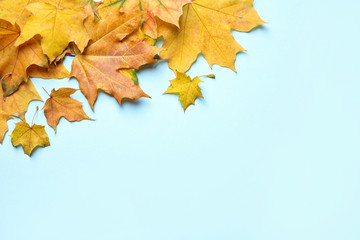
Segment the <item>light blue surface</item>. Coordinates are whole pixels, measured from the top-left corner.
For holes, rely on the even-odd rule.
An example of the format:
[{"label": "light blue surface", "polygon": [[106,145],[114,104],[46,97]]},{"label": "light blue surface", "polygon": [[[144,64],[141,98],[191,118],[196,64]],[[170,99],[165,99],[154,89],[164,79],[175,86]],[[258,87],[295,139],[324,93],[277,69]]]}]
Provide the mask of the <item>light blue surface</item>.
[{"label": "light blue surface", "polygon": [[[205,100],[199,100],[184,114],[176,96],[162,95],[174,75],[164,62],[139,73],[140,85],[152,98],[119,106],[111,96],[100,94],[93,113],[88,104],[84,104],[85,111],[96,120],[71,123],[61,119],[56,136],[50,127],[46,126],[52,146],[36,151],[31,159],[24,155],[21,148],[12,148],[8,134],[0,151],[0,240],[7,240],[241,240],[360,240],[360,82],[359,49],[360,35],[358,21],[360,3],[356,0],[341,1],[329,0],[308,1],[298,0],[257,0],[255,6],[260,14],[269,24],[248,34],[234,33],[235,37],[249,52],[238,55],[236,63],[238,73],[216,66],[211,70],[201,57],[189,72],[191,76],[215,73],[216,79],[205,79],[201,85]],[[42,98],[48,98],[42,88],[78,87],[76,80],[61,80],[53,81],[36,79],[35,84]],[[42,107],[42,102],[32,102],[27,118],[30,122],[36,106]],[[35,119],[36,124],[45,124],[42,110]],[[76,93],[75,98],[85,103],[84,95]],[[14,122],[10,122],[10,133],[14,127]]]}]

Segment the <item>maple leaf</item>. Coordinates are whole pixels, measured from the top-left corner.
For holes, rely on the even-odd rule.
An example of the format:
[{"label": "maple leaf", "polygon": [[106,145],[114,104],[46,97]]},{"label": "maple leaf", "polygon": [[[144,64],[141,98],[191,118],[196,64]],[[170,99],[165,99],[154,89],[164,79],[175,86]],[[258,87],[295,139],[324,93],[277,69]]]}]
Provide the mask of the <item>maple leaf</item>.
[{"label": "maple leaf", "polygon": [[163,46],[163,50],[160,55],[163,58],[168,59],[169,67],[174,70],[182,72],[186,72],[197,58],[198,54],[202,53],[204,57],[212,68],[213,63],[230,68],[235,71],[234,61],[238,52],[244,50],[234,39],[230,29],[246,32],[264,23],[260,18],[253,6],[253,0],[195,0],[184,7],[184,13],[180,19],[180,29],[165,23],[158,25],[165,29],[160,30],[165,38]]},{"label": "maple leaf", "polygon": [[138,28],[141,20],[141,14],[125,14],[119,13],[117,9],[108,7],[99,9],[101,20],[86,25],[93,41],[86,49],[83,53],[75,56],[72,66],[71,77],[75,77],[79,82],[80,89],[85,95],[93,110],[99,89],[114,96],[121,105],[122,98],[136,99],[142,97],[148,97],[134,80],[137,80],[136,73],[132,70],[123,70],[126,69],[136,69],[145,64],[154,62],[153,56],[159,51],[157,47],[148,45],[144,39],[139,39],[128,42],[122,42],[120,41]]},{"label": "maple leaf", "polygon": [[18,38],[20,34],[20,31],[18,27],[10,24],[9,22],[0,19],[0,76],[4,96],[8,96],[15,92],[18,88],[21,83],[28,81],[28,76],[26,70],[28,67],[34,64],[39,66],[46,67],[48,66],[48,61],[46,57],[43,53],[39,43],[35,39],[31,39],[18,47],[14,46],[14,43]]},{"label": "maple leaf", "polygon": [[40,147],[45,147],[50,145],[48,136],[46,132],[45,131],[44,126],[37,125],[35,124],[31,126],[28,123],[24,122],[17,122],[19,123],[15,123],[15,128],[11,135],[10,134],[11,140],[11,141],[14,147],[21,145],[24,151],[24,153],[30,156],[35,148]]},{"label": "maple leaf", "polygon": [[58,62],[60,63],[54,63],[49,65],[49,67],[40,67],[36,65],[34,65],[30,66],[27,70],[28,74],[30,77],[48,79],[58,79],[65,78],[69,77],[69,72],[65,67],[62,62]]},{"label": "maple leaf", "polygon": [[147,11],[151,13],[154,17],[158,17],[164,21],[178,26],[179,18],[182,14],[182,7],[186,4],[190,2],[190,0],[106,0],[103,5],[110,6],[117,5],[122,12],[127,12],[132,11],[137,8],[140,11]]},{"label": "maple leaf", "polygon": [[92,120],[87,116],[82,107],[82,103],[70,97],[73,94],[78,90],[70,88],[59,88],[61,89],[51,91],[50,98],[46,102],[43,108],[45,116],[46,116],[47,122],[55,131],[61,117],[65,117],[69,121],[73,122],[74,121],[80,121],[86,119]]},{"label": "maple leaf", "polygon": [[[197,85],[202,82],[199,78],[200,77],[194,77],[196,78],[192,79],[184,73],[179,72],[175,70],[176,76],[176,78],[170,81],[171,85],[169,87],[165,92],[167,94],[175,94],[179,95],[179,100],[184,110],[185,111],[191,104],[195,104],[195,101],[198,97],[203,98],[203,96],[201,92],[201,88]],[[207,77],[214,77],[214,75],[207,75]]]},{"label": "maple leaf", "polygon": [[81,51],[86,47],[90,38],[89,37],[84,26],[83,22],[87,15],[84,7],[81,5],[82,1],[78,0],[60,0],[56,1],[52,0],[43,0],[40,2],[35,2],[30,4],[26,7],[33,15],[29,17],[21,33],[21,38],[17,40],[15,44],[18,45],[38,34],[42,37],[41,41],[41,45],[44,52],[49,58],[51,63],[55,60],[57,56],[61,54],[71,41],[75,42]]}]

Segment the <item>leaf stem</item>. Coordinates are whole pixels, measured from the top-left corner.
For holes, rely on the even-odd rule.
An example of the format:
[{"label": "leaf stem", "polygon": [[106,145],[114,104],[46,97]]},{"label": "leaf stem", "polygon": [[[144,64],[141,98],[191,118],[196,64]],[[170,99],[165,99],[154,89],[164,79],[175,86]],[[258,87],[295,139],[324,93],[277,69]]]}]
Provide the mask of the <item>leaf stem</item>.
[{"label": "leaf stem", "polygon": [[42,87],[45,92],[46,92],[49,97],[51,97],[49,93],[48,93],[44,87]]},{"label": "leaf stem", "polygon": [[198,77],[200,78],[202,77],[215,78],[215,75],[213,74],[209,74],[207,75],[202,75]]},{"label": "leaf stem", "polygon": [[77,54],[70,53],[66,53],[66,56],[70,56],[75,57],[76,55]]},{"label": "leaf stem", "polygon": [[31,128],[33,126],[34,120],[37,113],[39,109],[38,105],[36,108],[36,111],[35,111],[31,124]]}]

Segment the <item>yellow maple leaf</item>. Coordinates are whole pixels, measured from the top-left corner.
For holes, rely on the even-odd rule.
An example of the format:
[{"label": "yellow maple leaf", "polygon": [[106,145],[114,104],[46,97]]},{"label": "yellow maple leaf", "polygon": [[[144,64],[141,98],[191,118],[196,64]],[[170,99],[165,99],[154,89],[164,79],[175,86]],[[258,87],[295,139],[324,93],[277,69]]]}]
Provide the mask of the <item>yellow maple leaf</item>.
[{"label": "yellow maple leaf", "polygon": [[86,119],[90,119],[84,111],[82,107],[82,103],[70,97],[73,94],[78,90],[70,88],[59,88],[61,89],[51,91],[50,98],[46,102],[43,108],[45,116],[46,116],[47,122],[55,131],[61,117],[63,117],[72,122],[75,121],[80,121]]},{"label": "yellow maple leaf", "polygon": [[176,78],[170,81],[171,82],[171,86],[164,92],[167,94],[175,94],[179,95],[179,100],[184,110],[185,111],[191,104],[195,104],[195,101],[198,97],[203,98],[203,96],[201,92],[201,88],[197,85],[202,82],[199,78],[200,77],[194,77],[196,78],[192,79],[184,73],[178,72],[176,70]]},{"label": "yellow maple leaf", "polygon": [[30,4],[26,7],[33,15],[29,17],[21,33],[21,38],[18,39],[15,44],[18,45],[38,34],[42,37],[41,42],[42,49],[52,62],[61,54],[71,41],[75,42],[79,49],[83,51],[87,44],[90,38],[89,37],[84,26],[83,22],[87,15],[85,8],[81,5],[82,1],[80,0],[60,0],[56,1],[50,0],[47,1],[43,0],[40,2],[35,2]]},{"label": "yellow maple leaf", "polygon": [[33,151],[36,147],[45,147],[50,145],[48,136],[46,132],[45,131],[44,126],[37,125],[35,124],[31,126],[28,123],[24,122],[17,122],[19,123],[15,123],[15,128],[11,135],[10,134],[12,144],[16,147],[17,146],[22,145],[25,154],[29,155],[30,157]]},{"label": "yellow maple leaf", "polygon": [[167,59],[171,69],[182,72],[186,72],[201,52],[211,67],[214,64],[230,68],[235,71],[234,61],[238,52],[244,50],[234,39],[230,29],[246,32],[264,23],[260,18],[253,7],[253,0],[195,0],[189,4],[184,6],[184,13],[180,19],[180,29],[168,24],[159,22],[160,31],[165,38],[163,46],[163,50],[160,54],[161,57]]}]

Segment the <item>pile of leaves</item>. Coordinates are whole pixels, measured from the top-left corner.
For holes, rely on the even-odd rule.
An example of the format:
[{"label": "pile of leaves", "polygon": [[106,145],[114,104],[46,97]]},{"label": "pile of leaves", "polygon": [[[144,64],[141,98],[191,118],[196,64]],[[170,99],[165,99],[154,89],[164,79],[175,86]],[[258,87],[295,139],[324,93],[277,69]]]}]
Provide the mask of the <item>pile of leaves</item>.
[{"label": "pile of leaves", "polygon": [[[14,132],[10,135],[13,146],[22,145],[24,152],[30,156],[34,149],[39,146],[44,147],[50,145],[44,126],[29,124],[24,119],[30,101],[41,99],[29,77],[52,79],[72,77],[77,79],[80,88],[93,110],[99,90],[111,95],[121,104],[122,99],[136,99],[149,96],[140,88],[136,72],[141,66],[165,59],[176,75],[165,93],[177,94],[184,110],[202,95],[198,84],[202,81],[197,77],[192,79],[185,74],[201,53],[210,66],[215,64],[235,70],[234,64],[237,53],[244,50],[233,38],[231,30],[247,32],[264,23],[253,7],[253,0],[106,0],[99,2],[88,0],[0,0],[0,83],[0,140],[1,144],[8,129],[7,121],[15,116],[23,121],[16,122]],[[78,121],[89,118],[82,109],[82,104],[70,96],[78,90],[69,88],[61,88],[50,92],[43,108],[47,123],[56,131],[59,120],[63,117],[70,121]],[[66,56],[74,57],[70,74],[62,63]],[[161,49],[155,45],[159,39],[164,40]]]}]

